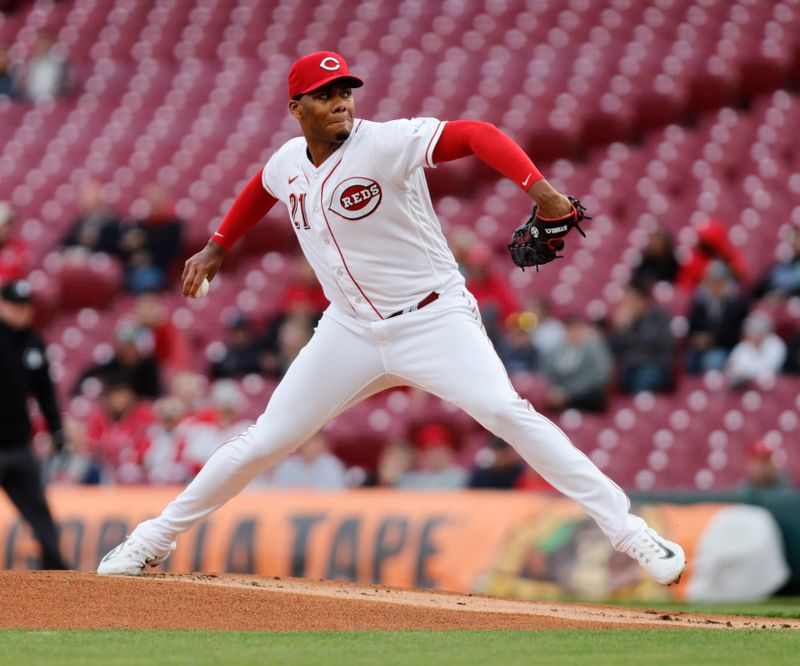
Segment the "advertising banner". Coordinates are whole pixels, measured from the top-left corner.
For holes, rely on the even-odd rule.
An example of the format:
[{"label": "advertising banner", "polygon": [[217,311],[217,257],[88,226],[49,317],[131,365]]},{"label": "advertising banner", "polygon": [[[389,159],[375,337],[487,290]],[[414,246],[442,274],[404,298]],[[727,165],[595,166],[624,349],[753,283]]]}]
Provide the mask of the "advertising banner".
[{"label": "advertising banner", "polygon": [[[431,588],[523,598],[648,599],[684,598],[691,587],[692,563],[705,532],[727,505],[641,505],[633,508],[664,536],[683,544],[690,563],[686,584],[666,589],[649,581],[636,562],[614,550],[593,522],[569,499],[543,494],[487,491],[421,492],[364,489],[338,493],[249,491],[242,493],[178,540],[178,548],[165,565],[166,570],[241,573],[355,581],[405,587]],[[156,515],[177,494],[179,488],[121,487],[53,487],[48,494],[61,534],[62,552],[73,567],[91,572],[105,553],[120,542],[140,521]],[[36,567],[39,546],[4,495],[0,495],[0,565],[8,570]]]}]

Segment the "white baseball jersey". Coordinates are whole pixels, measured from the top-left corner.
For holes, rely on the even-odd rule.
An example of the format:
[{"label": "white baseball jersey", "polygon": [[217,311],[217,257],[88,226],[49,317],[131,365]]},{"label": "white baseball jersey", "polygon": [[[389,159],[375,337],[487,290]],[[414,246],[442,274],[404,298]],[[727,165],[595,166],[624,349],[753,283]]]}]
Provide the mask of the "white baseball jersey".
[{"label": "white baseball jersey", "polygon": [[302,250],[313,268],[329,300],[343,311],[354,313],[361,319],[375,321],[414,305],[433,291],[441,292],[446,282],[459,277],[457,264],[447,244],[432,205],[422,167],[433,167],[432,155],[445,123],[432,118],[414,118],[380,123],[356,119],[349,138],[317,168],[307,157],[305,139],[300,137],[287,141],[270,159],[263,170],[262,183],[267,191],[286,205]]}]

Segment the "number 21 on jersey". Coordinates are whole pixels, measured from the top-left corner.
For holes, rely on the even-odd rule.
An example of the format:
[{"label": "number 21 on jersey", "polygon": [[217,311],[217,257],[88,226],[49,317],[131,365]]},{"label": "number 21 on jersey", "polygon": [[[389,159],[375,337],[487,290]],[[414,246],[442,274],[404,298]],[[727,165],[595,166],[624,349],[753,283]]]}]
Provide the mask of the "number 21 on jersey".
[{"label": "number 21 on jersey", "polygon": [[305,208],[305,193],[301,193],[299,196],[292,193],[290,193],[289,200],[291,208],[291,218],[296,229],[310,229],[310,225],[308,223]]}]

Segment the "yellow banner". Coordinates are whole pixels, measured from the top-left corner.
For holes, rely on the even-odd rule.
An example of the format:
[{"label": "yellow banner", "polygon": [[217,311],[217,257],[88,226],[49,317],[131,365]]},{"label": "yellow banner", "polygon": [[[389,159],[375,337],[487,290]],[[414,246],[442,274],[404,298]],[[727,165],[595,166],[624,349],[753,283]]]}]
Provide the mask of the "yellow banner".
[{"label": "yellow banner", "polygon": [[[685,586],[662,588],[645,579],[639,566],[627,556],[615,552],[596,526],[575,503],[563,498],[522,492],[467,491],[457,492],[413,492],[378,490],[361,490],[337,493],[255,491],[242,493],[178,540],[178,548],[166,564],[171,571],[227,572],[349,580],[405,587],[424,587],[526,598],[679,598]],[[125,487],[53,487],[47,495],[60,528],[62,550],[67,561],[80,570],[93,570],[102,556],[121,541],[140,521],[157,515],[180,489]],[[696,544],[719,505],[644,505],[634,509],[664,536],[682,543],[691,562]],[[39,548],[5,496],[0,494],[0,543],[3,568],[27,569],[36,566]]]}]

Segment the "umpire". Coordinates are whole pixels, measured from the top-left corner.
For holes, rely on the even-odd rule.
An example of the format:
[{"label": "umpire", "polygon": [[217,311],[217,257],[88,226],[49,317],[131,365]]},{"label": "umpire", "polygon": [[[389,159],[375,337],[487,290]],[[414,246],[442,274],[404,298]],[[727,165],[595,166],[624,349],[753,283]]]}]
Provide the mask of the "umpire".
[{"label": "umpire", "polygon": [[40,467],[30,447],[31,424],[27,403],[30,393],[35,396],[52,434],[54,451],[61,451],[64,443],[61,420],[57,405],[55,389],[50,377],[44,342],[39,334],[32,330],[33,310],[30,284],[23,280],[16,280],[3,285],[0,297],[0,484],[22,515],[29,523],[42,548],[42,569],[67,569],[59,550],[57,530],[46,501]]}]

